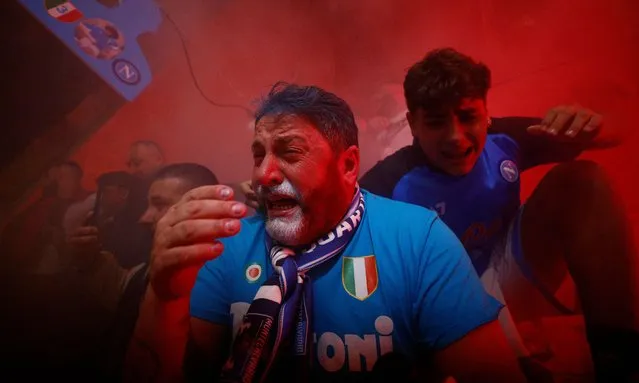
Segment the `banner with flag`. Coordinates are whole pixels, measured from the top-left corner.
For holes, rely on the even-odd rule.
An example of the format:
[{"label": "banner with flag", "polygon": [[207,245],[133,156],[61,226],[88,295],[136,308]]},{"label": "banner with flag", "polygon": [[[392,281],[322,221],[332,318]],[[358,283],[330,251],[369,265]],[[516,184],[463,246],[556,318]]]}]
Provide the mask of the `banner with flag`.
[{"label": "banner with flag", "polygon": [[143,33],[156,31],[161,22],[161,13],[153,0],[80,0],[74,1],[52,0],[19,0],[20,3],[50,31],[78,56],[96,73],[127,100],[132,101],[148,86],[152,79],[152,74],[145,55],[137,41],[138,36]]},{"label": "banner with flag", "polygon": [[45,0],[45,6],[49,15],[55,18],[60,21],[65,22],[73,22],[83,17],[82,12],[77,9],[71,2],[60,0]]},{"label": "banner with flag", "polygon": [[374,255],[369,256],[355,257],[342,257],[342,279],[343,285],[347,293],[358,300],[364,300],[374,293],[378,285],[378,277],[376,259]]}]

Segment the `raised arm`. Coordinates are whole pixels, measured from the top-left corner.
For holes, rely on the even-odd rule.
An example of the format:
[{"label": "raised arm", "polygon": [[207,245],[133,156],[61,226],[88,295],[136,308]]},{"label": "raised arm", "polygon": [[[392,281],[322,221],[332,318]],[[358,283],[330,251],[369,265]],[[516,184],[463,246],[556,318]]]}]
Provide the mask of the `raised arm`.
[{"label": "raised arm", "polygon": [[[126,357],[124,375],[127,382],[174,382],[184,381],[183,365],[188,345],[202,346],[206,342],[216,341],[214,328],[203,328],[195,320],[192,327],[189,311],[189,296],[199,270],[204,263],[218,257],[223,251],[222,244],[212,239],[232,236],[239,232],[240,226],[239,218],[246,214],[246,205],[232,201],[233,193],[230,187],[219,185],[201,187],[187,192],[178,204],[170,209],[157,225],[150,265],[150,283],[140,309],[140,313]],[[190,333],[194,342],[189,342]]]}]

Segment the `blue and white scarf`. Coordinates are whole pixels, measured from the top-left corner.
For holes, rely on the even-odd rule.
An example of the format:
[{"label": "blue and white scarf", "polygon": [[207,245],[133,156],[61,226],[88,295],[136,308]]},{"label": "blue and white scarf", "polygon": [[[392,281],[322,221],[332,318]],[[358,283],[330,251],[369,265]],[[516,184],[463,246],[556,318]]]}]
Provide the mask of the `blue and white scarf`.
[{"label": "blue and white scarf", "polygon": [[226,382],[264,382],[282,346],[282,350],[290,345],[290,354],[296,361],[295,366],[290,366],[291,372],[298,374],[299,382],[305,379],[300,375],[306,375],[313,360],[311,346],[313,308],[312,299],[312,284],[307,271],[340,255],[352,238],[362,221],[365,209],[363,196],[358,187],[348,211],[343,220],[327,235],[297,254],[292,250],[276,243],[267,235],[266,243],[274,270],[273,275],[267,279],[259,289],[245,316],[234,341],[230,356],[222,370],[221,381]]}]

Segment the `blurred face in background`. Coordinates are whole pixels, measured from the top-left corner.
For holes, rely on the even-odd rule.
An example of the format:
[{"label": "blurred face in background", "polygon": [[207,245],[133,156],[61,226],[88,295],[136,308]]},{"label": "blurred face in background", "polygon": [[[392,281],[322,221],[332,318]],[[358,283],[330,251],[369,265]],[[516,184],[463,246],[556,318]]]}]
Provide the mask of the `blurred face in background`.
[{"label": "blurred face in background", "polygon": [[72,166],[66,165],[62,165],[58,168],[57,181],[57,196],[63,199],[70,199],[76,197],[78,192],[81,190],[81,175],[80,170]]},{"label": "blurred face in background", "polygon": [[157,223],[166,213],[171,206],[175,205],[190,188],[187,182],[181,178],[172,177],[156,180],[151,185],[148,194],[148,205],[147,209],[141,217],[139,223],[151,226],[154,230]]},{"label": "blurred face in background", "polygon": [[101,215],[104,217],[113,217],[125,208],[129,192],[128,188],[118,185],[107,185],[102,190],[100,203],[101,209]]},{"label": "blurred face in background", "polygon": [[156,146],[141,144],[132,147],[129,154],[129,158],[127,164],[130,173],[142,179],[148,179],[154,175],[164,164],[164,159],[162,154]]}]

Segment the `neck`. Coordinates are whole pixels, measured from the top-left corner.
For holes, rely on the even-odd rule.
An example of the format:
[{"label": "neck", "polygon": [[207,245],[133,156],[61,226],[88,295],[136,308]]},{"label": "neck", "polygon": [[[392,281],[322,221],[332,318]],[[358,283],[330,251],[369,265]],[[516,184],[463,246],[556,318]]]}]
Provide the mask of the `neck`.
[{"label": "neck", "polygon": [[351,187],[347,187],[337,193],[331,203],[331,204],[334,209],[330,209],[330,213],[328,214],[324,224],[309,243],[311,243],[324,236],[336,227],[344,218],[348,212],[353,198],[357,188],[353,186]]}]

